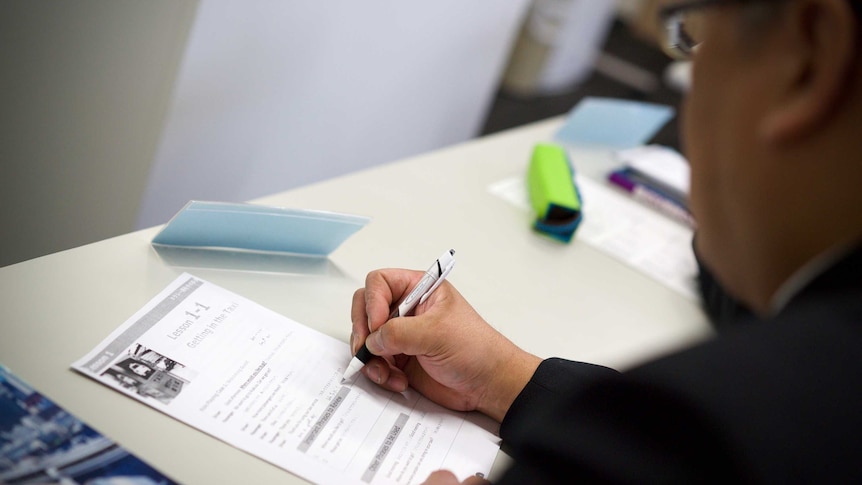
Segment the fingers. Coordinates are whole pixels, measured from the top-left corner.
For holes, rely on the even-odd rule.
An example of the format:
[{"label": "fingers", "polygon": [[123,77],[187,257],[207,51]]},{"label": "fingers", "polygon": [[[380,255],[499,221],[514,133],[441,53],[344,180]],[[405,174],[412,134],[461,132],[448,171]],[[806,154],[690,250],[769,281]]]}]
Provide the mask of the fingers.
[{"label": "fingers", "polygon": [[373,382],[388,390],[396,392],[402,392],[406,390],[408,386],[408,379],[404,372],[397,367],[391,366],[385,359],[376,357],[363,367],[362,372]]},{"label": "fingers", "polygon": [[473,475],[469,477],[462,482],[462,485],[490,485],[491,482],[481,477]]},{"label": "fingers", "polygon": [[[388,362],[381,357],[375,357],[363,367],[362,372],[373,382],[389,390],[402,393],[408,387],[408,380],[405,374],[400,369],[390,366]],[[365,311],[365,288],[357,290],[354,294],[351,313],[352,329],[350,344],[352,354],[356,354],[369,333]]]},{"label": "fingers", "polygon": [[430,474],[423,485],[481,485],[490,484],[490,482],[479,476],[470,476],[462,482],[459,482],[456,476],[451,472],[447,470],[439,470]]},{"label": "fingers", "polygon": [[460,482],[458,481],[456,476],[451,472],[447,470],[438,470],[431,473],[423,484],[424,485],[459,485]]},{"label": "fingers", "polygon": [[371,271],[366,277],[365,292],[365,309],[368,327],[371,331],[376,330],[388,320],[392,307],[415,286],[424,273],[420,271],[389,269]]},{"label": "fingers", "polygon": [[371,331],[378,328],[388,320],[390,309],[401,297],[409,291],[421,277],[423,273],[418,271],[385,269],[373,271],[367,275],[365,287],[355,291],[352,299],[351,312],[352,331],[350,342],[351,351],[355,354]]},{"label": "fingers", "polygon": [[387,322],[368,335],[365,341],[366,346],[372,354],[389,356],[401,354],[412,355],[430,354],[431,350],[426,343],[429,340],[424,337],[427,332],[436,330],[434,324],[424,322],[428,318],[424,316],[414,316],[409,318],[398,317]]},{"label": "fingers", "polygon": [[353,296],[351,310],[352,331],[351,332],[350,343],[351,353],[356,354],[370,332],[368,324],[368,318],[366,314],[365,303],[365,289],[361,288],[356,290]]},{"label": "fingers", "polygon": [[476,319],[484,323],[448,281],[444,281],[425,303],[419,306],[415,315],[406,317],[397,317],[377,326],[372,326],[372,331],[366,338],[365,343],[369,351],[375,355],[392,356],[401,354],[410,355],[431,355],[440,350],[440,346],[457,341],[459,336],[463,336],[463,325],[469,325],[471,320]]}]

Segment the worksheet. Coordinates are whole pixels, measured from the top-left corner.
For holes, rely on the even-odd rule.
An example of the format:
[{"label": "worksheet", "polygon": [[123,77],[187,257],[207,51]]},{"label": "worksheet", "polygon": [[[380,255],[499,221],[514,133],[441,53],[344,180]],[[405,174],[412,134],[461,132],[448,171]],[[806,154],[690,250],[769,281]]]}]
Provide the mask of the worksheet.
[{"label": "worksheet", "polygon": [[[583,219],[575,234],[576,238],[589,244],[612,257],[638,270],[693,301],[699,298],[696,283],[697,265],[692,248],[693,230],[610,188],[589,178],[576,174],[575,178],[583,200]],[[524,211],[532,212],[525,177],[515,176],[493,183],[487,190]]]},{"label": "worksheet", "polygon": [[472,475],[487,476],[499,449],[496,422],[475,413],[460,413],[441,408],[411,389],[401,394],[382,390],[359,373],[351,382],[342,383],[342,375],[351,357],[347,344],[300,324],[236,294],[188,274],[183,274],[72,367],[76,370],[234,446],[316,483],[421,483],[433,470],[450,469],[462,480]]}]

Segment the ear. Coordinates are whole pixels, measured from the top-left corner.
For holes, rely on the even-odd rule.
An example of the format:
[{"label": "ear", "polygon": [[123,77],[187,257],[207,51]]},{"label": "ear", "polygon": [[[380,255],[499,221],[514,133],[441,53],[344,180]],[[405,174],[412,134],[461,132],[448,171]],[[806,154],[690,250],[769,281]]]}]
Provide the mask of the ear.
[{"label": "ear", "polygon": [[783,71],[778,87],[778,100],[761,123],[760,131],[768,142],[781,143],[806,135],[826,122],[842,100],[855,61],[858,24],[847,0],[799,0],[788,4],[779,18],[775,36],[775,48],[781,49],[781,55],[790,58],[789,69]]}]

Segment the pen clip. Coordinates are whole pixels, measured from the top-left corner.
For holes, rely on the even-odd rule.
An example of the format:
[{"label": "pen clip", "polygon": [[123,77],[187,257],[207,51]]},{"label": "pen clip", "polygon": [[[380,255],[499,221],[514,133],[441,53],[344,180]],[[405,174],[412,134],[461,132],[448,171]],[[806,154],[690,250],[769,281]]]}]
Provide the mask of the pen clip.
[{"label": "pen clip", "polygon": [[444,269],[442,273],[437,279],[434,283],[421,297],[418,304],[424,303],[434,290],[442,283],[446,276],[450,273],[454,266],[454,260],[452,260],[448,266]]}]

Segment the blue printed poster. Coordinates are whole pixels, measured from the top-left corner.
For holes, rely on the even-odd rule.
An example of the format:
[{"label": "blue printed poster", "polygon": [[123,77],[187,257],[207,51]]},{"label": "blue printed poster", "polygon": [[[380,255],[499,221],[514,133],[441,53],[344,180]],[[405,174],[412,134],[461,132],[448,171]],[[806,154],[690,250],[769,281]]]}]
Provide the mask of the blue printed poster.
[{"label": "blue printed poster", "polygon": [[103,485],[113,484],[140,485],[172,484],[176,483],[139,459],[110,439],[91,428],[38,392],[0,364],[0,484],[31,484],[40,483]]}]

